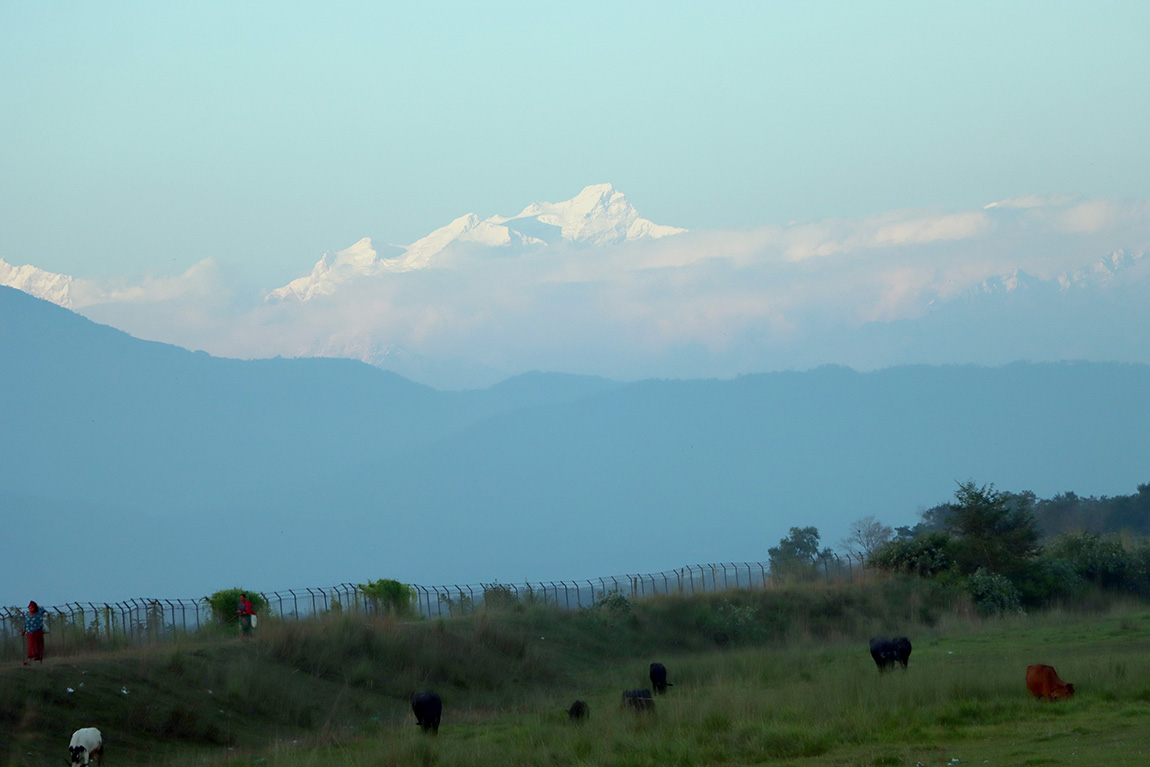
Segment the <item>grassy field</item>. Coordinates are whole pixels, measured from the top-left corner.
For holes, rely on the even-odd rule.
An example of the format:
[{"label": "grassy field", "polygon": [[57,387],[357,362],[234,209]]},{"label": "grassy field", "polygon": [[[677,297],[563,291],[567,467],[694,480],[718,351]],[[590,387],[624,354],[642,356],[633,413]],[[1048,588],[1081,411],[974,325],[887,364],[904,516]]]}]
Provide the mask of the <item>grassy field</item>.
[{"label": "grassy field", "polygon": [[[928,593],[896,583],[854,589],[826,588],[659,600],[569,615],[534,605],[503,613],[410,624],[333,616],[324,621],[267,626],[253,642],[234,638],[189,640],[177,645],[50,661],[42,668],[0,669],[0,766],[62,762],[71,730],[91,724],[105,730],[111,762],[121,767],[146,764],[265,765],[823,765],[1144,765],[1150,753],[1150,607],[1125,603],[986,620]],[[645,686],[648,661],[664,661],[674,685],[649,717],[619,709],[621,690]],[[909,670],[879,675],[866,650],[869,634],[905,632],[915,642]],[[1051,664],[1078,690],[1074,701],[1055,704],[1032,701],[1024,686],[1025,667],[1036,662]],[[439,690],[446,706],[439,737],[424,736],[415,725],[405,694],[424,687]],[[579,726],[568,721],[565,710],[576,697],[591,704],[590,719]]]}]

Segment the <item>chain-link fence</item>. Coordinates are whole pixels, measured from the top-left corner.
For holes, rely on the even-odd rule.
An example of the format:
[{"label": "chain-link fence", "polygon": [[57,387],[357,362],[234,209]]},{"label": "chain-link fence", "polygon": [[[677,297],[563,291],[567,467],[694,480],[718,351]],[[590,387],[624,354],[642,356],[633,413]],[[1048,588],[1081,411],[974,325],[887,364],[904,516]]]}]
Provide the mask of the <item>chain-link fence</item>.
[{"label": "chain-link fence", "polygon": [[[564,580],[514,584],[488,583],[431,586],[409,585],[410,605],[414,613],[430,619],[462,614],[484,607],[502,607],[517,602],[549,605],[562,610],[586,609],[607,598],[641,599],[658,595],[707,593],[735,589],[763,589],[775,584],[768,562],[689,564],[681,568],[657,573],[615,575],[582,580]],[[48,636],[51,655],[69,655],[88,650],[159,642],[225,626],[204,599],[134,599],[113,603],[73,603],[43,608]],[[336,611],[371,614],[385,611],[389,608],[359,585],[347,583],[324,588],[304,588],[260,593],[267,605],[264,616],[280,620],[302,619]],[[797,579],[854,582],[866,577],[862,559],[849,555],[833,555],[788,571],[788,577]],[[19,607],[0,607],[0,657],[10,659],[23,657],[22,630],[26,613]]]}]

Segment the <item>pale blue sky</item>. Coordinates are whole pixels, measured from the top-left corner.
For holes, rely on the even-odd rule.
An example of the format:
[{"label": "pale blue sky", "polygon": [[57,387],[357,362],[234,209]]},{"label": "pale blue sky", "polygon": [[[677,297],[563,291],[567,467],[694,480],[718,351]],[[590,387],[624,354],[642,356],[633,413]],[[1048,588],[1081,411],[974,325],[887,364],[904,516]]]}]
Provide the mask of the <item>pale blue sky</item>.
[{"label": "pale blue sky", "polygon": [[0,12],[0,259],[80,276],[176,274],[208,256],[265,288],[306,272],[322,252],[346,247],[362,237],[407,244],[465,212],[512,214],[533,200],[566,200],[587,184],[611,182],[651,221],[696,229],[738,228],[917,207],[964,209],[1022,194],[1146,199],[1150,164],[1150,5],[1144,2],[768,3],[487,3],[423,4],[236,2],[155,3],[7,2]]}]

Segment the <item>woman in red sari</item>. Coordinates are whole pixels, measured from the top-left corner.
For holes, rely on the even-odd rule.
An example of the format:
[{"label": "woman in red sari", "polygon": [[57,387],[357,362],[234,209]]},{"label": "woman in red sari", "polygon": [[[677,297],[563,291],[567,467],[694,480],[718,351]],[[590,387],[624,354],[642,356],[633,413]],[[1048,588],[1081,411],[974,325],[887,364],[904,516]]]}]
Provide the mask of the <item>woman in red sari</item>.
[{"label": "woman in red sari", "polygon": [[44,614],[35,601],[30,601],[22,632],[26,636],[27,650],[27,658],[23,665],[29,665],[29,661],[43,662],[44,646]]}]

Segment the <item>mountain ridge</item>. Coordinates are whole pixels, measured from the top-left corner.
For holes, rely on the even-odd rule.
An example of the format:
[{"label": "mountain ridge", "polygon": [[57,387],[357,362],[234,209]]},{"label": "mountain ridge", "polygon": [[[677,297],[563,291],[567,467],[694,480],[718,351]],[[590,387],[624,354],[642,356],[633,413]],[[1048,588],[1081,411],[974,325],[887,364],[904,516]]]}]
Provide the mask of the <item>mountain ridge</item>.
[{"label": "mountain ridge", "polygon": [[[402,249],[402,253],[389,258],[379,258],[370,239],[365,238],[346,249],[324,255],[310,273],[268,293],[264,301],[305,300],[334,293],[341,284],[358,279],[433,267],[436,256],[455,244],[474,244],[490,248],[527,247],[546,247],[556,242],[598,246],[647,238],[659,238],[681,233],[686,229],[659,225],[642,218],[622,193],[609,184],[589,185],[572,199],[559,203],[533,202],[511,218],[495,215],[482,220],[474,213],[464,214]],[[541,226],[555,230],[553,235],[540,237],[522,231],[525,225],[539,234]]]}]

